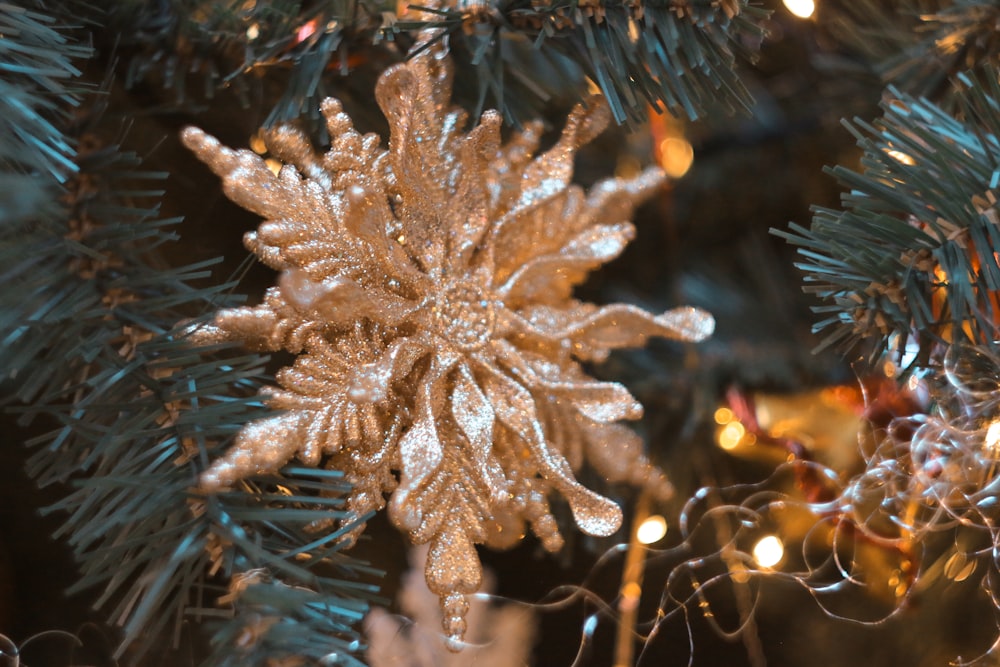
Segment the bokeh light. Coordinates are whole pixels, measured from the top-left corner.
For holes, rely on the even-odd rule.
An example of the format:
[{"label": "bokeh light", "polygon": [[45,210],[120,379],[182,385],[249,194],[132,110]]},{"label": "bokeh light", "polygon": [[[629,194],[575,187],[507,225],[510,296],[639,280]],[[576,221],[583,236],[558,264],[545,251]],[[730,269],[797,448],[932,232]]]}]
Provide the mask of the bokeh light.
[{"label": "bokeh light", "polygon": [[719,444],[723,449],[730,450],[736,448],[740,443],[746,433],[745,428],[739,421],[731,421],[722,428],[718,435],[718,440]]},{"label": "bokeh light", "polygon": [[786,7],[792,14],[800,18],[810,18],[813,14],[815,10],[815,4],[814,0],[783,0]]},{"label": "bokeh light", "polygon": [[984,445],[987,450],[996,451],[1000,450],[1000,420],[994,420],[988,426],[985,438]]},{"label": "bokeh light", "polygon": [[784,554],[784,547],[782,542],[777,536],[769,535],[760,539],[753,548],[752,553],[755,560],[761,567],[768,568],[772,568],[781,562]]},{"label": "bokeh light", "polygon": [[670,178],[680,178],[688,172],[694,160],[694,150],[691,144],[685,139],[681,137],[670,137],[660,142],[660,160],[661,166]]},{"label": "bokeh light", "polygon": [[643,544],[652,544],[663,538],[667,532],[667,523],[664,517],[659,515],[654,515],[649,517],[641,523],[636,532],[636,537],[639,542]]}]

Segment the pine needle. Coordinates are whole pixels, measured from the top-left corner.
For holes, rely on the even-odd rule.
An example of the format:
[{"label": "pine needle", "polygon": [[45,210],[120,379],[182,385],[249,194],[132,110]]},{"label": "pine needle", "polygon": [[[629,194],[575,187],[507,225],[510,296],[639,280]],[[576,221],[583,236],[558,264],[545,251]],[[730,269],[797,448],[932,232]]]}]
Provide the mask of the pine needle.
[{"label": "pine needle", "polygon": [[954,115],[924,99],[919,99],[891,87],[882,118],[871,125],[859,119],[848,125],[864,152],[861,173],[841,166],[829,171],[849,190],[842,196],[843,210],[817,208],[809,230],[793,225],[789,231],[772,230],[799,247],[802,260],[798,265],[806,274],[806,288],[829,304],[818,310],[828,315],[816,328],[828,332],[827,344],[849,349],[864,339],[877,341],[876,355],[891,350],[909,369],[938,363],[945,345],[965,341],[989,347],[996,344],[1000,311],[995,295],[1000,276],[995,257],[1000,245],[997,186],[1000,167],[997,70],[988,68],[982,75],[965,74],[956,79],[958,113]]}]

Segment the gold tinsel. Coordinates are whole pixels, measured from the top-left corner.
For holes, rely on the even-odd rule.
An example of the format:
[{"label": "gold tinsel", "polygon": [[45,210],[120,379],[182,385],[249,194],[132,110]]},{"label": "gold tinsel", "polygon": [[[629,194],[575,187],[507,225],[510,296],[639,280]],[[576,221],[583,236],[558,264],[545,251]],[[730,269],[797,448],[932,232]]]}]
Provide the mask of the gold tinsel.
[{"label": "gold tinsel", "polygon": [[375,96],[391,127],[388,150],[376,135],[359,135],[335,99],[322,104],[333,146],[319,155],[301,132],[286,126],[263,134],[270,153],[286,164],[276,177],[251,150],[230,150],[196,128],[185,129],[183,141],[222,178],[229,198],[266,219],[244,242],[262,261],[282,273],[259,306],[225,310],[191,335],[197,343],[236,340],[256,349],[289,351],[298,355],[293,365],[280,371],[268,405],[284,412],[247,424],[228,453],[212,464],[199,481],[206,492],[221,489],[253,474],[275,471],[291,459],[343,470],[354,485],[348,504],[355,517],[383,507],[388,493],[390,520],[416,544],[431,543],[425,572],[429,588],[443,600],[445,632],[456,644],[464,633],[467,596],[479,588],[483,572],[474,544],[507,546],[521,539],[526,521],[550,551],[563,544],[546,499],[553,490],[567,499],[579,528],[590,535],[607,536],[619,529],[622,512],[611,501],[581,486],[572,473],[586,460],[608,478],[642,485],[661,496],[670,495],[669,482],[644,458],[640,440],[617,420],[640,418],[642,407],[622,385],[589,379],[578,362],[604,359],[611,349],[641,345],[652,335],[697,342],[712,333],[713,321],[709,314],[687,306],[656,316],[630,305],[597,306],[572,299],[571,290],[593,269],[617,256],[632,237],[631,212],[663,180],[659,170],[597,184],[588,194],[570,184],[575,150],[605,128],[610,113],[598,97],[573,111],[556,146],[533,160],[541,128],[533,124],[502,146],[500,114],[489,110],[468,134],[465,113],[450,106],[451,68],[445,48],[434,46],[380,76]]}]

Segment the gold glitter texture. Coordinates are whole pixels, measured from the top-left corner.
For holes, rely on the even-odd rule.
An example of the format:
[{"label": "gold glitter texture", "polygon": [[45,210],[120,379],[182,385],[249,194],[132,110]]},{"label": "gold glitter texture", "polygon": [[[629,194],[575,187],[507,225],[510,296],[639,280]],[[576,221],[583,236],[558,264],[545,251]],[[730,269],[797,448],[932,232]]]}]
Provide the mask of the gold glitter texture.
[{"label": "gold glitter texture", "polygon": [[391,127],[387,149],[376,135],[360,135],[335,99],[322,104],[333,145],[320,155],[300,132],[287,126],[263,133],[268,150],[285,164],[276,176],[252,150],[230,150],[198,129],[186,128],[182,139],[223,181],[227,196],[266,220],[245,238],[246,246],[281,275],[261,305],[220,311],[212,323],[193,332],[194,342],[239,341],[254,349],[289,351],[298,355],[293,365],[279,373],[268,404],[284,412],[247,424],[232,447],[200,479],[204,491],[220,490],[249,475],[276,470],[293,458],[342,470],[355,486],[349,502],[355,517],[383,507],[388,493],[390,520],[416,544],[430,543],[425,579],[443,603],[445,631],[456,646],[464,633],[467,597],[480,587],[483,572],[474,544],[508,546],[521,540],[526,522],[550,551],[563,544],[546,499],[555,491],[567,499],[580,530],[603,537],[619,529],[622,514],[616,504],[578,484],[573,472],[587,461],[608,478],[642,484],[661,497],[670,494],[669,482],[644,458],[640,441],[618,420],[639,418],[643,408],[622,385],[589,379],[578,362],[604,359],[611,349],[641,345],[650,335],[697,342],[712,333],[711,315],[687,306],[656,316],[629,305],[596,306],[572,299],[572,290],[589,272],[617,256],[633,236],[632,209],[661,184],[662,173],[652,169],[631,180],[605,180],[588,193],[570,184],[575,151],[607,126],[609,111],[598,97],[573,111],[555,147],[535,158],[541,127],[532,124],[503,146],[500,114],[489,110],[467,134],[465,113],[450,106],[451,66],[444,48],[435,46],[380,76],[375,96]]}]

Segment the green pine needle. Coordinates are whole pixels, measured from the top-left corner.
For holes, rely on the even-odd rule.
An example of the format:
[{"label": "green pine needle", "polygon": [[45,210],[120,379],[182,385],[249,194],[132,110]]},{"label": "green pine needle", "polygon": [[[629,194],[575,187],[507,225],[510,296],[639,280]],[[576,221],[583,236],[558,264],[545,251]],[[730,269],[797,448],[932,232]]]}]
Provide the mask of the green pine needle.
[{"label": "green pine needle", "polygon": [[260,2],[177,0],[156,3],[155,12],[144,0],[123,0],[111,11],[109,28],[121,37],[120,47],[129,58],[127,84],[154,78],[184,100],[192,83],[200,81],[208,97],[219,87],[229,87],[245,98],[265,72],[277,72],[284,90],[267,117],[267,125],[315,115],[320,100],[331,93],[337,77],[347,74],[352,59],[373,58],[387,63],[402,56],[421,31],[436,27],[446,32],[460,65],[457,89],[477,90],[480,109],[487,103],[499,107],[512,122],[537,116],[543,102],[572,88],[577,99],[587,95],[587,77],[604,92],[619,123],[644,120],[649,106],[694,120],[710,109],[747,110],[753,101],[735,71],[737,55],[751,60],[764,34],[763,22],[770,14],[745,0],[557,1],[502,0],[458,9],[429,9],[416,2],[410,7],[424,10],[420,18],[395,16],[396,4],[377,0],[278,1]]},{"label": "green pine needle", "polygon": [[[48,189],[49,180],[62,183],[77,169],[73,161],[74,148],[72,142],[58,127],[70,109],[78,103],[79,84],[73,81],[80,73],[76,63],[92,56],[91,47],[74,39],[69,28],[41,9],[34,11],[26,6],[0,2],[0,92],[0,171],[6,179],[0,191],[0,219],[7,220],[38,209],[33,205],[43,201],[41,190]],[[41,178],[12,178],[16,176]]]},{"label": "green pine needle", "polygon": [[[203,314],[240,301],[231,295],[232,283],[197,288],[190,282],[207,276],[214,261],[164,269],[155,251],[175,238],[174,221],[156,218],[161,174],[144,172],[136,155],[108,146],[70,154],[77,174],[63,185],[64,205],[15,225],[0,227],[0,276],[5,280],[0,311],[0,365],[22,420],[51,425],[53,430],[32,440],[28,471],[39,484],[64,483],[69,492],[48,510],[67,515],[59,534],[75,550],[81,570],[73,590],[96,589],[96,602],[123,631],[117,654],[127,664],[140,664],[150,651],[176,643],[183,624],[226,613],[237,619],[257,602],[216,602],[227,591],[220,577],[260,570],[278,590],[295,590],[300,608],[288,608],[276,640],[218,650],[217,660],[249,650],[263,662],[299,654],[360,651],[357,622],[375,592],[375,570],[341,553],[341,533],[312,529],[343,518],[344,479],[334,472],[290,470],[280,481],[267,480],[246,492],[205,498],[195,491],[198,476],[247,420],[267,414],[256,392],[266,379],[263,356],[192,348],[184,334]],[[99,136],[103,94],[88,99],[76,125],[62,124],[61,137]],[[314,617],[317,607],[332,612],[325,625]],[[228,638],[224,625],[218,646]]]},{"label": "green pine needle", "polygon": [[887,3],[874,0],[851,0],[836,4],[823,17],[824,22],[842,43],[869,63],[872,71],[884,81],[911,95],[933,99],[949,111],[954,110],[953,103],[962,88],[956,77],[965,70],[1000,66],[1000,0],[895,0]]},{"label": "green pine needle", "polygon": [[[78,62],[90,57],[93,51],[75,36],[67,24],[46,11],[44,5],[33,3],[18,5],[0,1],[0,108],[0,261],[3,267],[0,272],[5,288],[0,295],[0,355],[12,359],[24,354],[29,358],[39,350],[35,344],[16,345],[14,339],[21,336],[29,313],[26,307],[32,291],[32,279],[47,266],[45,261],[54,243],[50,232],[59,229],[60,208],[57,203],[63,184],[76,171],[74,142],[60,127],[70,109],[79,103]],[[58,301],[39,305],[51,309],[58,308]]]},{"label": "green pine needle", "polygon": [[367,609],[344,604],[336,595],[290,586],[273,581],[250,584],[239,596],[236,615],[217,630],[213,638],[214,653],[211,662],[221,666],[234,666],[262,664],[282,657],[305,660],[309,664],[334,664],[349,667],[364,667],[364,663],[355,657],[365,648],[349,629],[358,623]]},{"label": "green pine needle", "polygon": [[814,327],[829,334],[821,347],[834,346],[847,350],[866,338],[876,342],[876,355],[891,349],[902,359],[911,340],[917,352],[907,363],[913,368],[938,363],[945,345],[964,341],[992,347],[997,339],[1000,304],[995,296],[1000,280],[996,254],[1000,247],[998,199],[1000,180],[1000,89],[997,70],[989,69],[980,76],[965,74],[956,80],[960,120],[934,104],[890,88],[891,100],[883,105],[885,115],[872,125],[858,119],[847,125],[864,151],[861,173],[841,166],[829,170],[849,191],[842,196],[843,210],[817,208],[809,230],[793,224],[789,231],[774,231],[799,247],[800,267],[806,274],[806,288],[828,304],[816,309],[826,317]]}]

